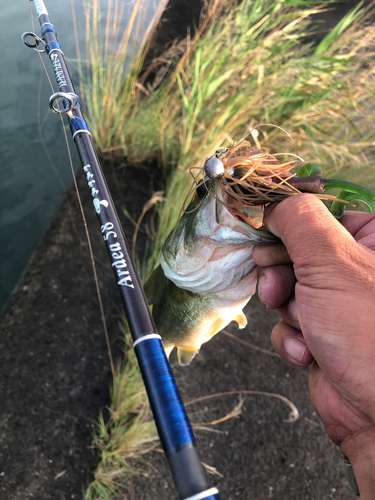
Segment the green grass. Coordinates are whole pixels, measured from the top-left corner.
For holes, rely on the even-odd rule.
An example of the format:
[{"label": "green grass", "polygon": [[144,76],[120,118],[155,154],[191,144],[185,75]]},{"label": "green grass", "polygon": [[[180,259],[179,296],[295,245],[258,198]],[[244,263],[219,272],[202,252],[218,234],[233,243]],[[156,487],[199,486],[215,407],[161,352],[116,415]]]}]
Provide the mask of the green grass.
[{"label": "green grass", "polygon": [[[134,18],[121,40],[109,49],[108,26],[100,33],[100,11],[88,11],[87,29],[90,39],[97,39],[87,54],[87,68],[81,67],[81,73],[86,75],[84,83],[91,129],[100,151],[123,155],[130,164],[147,161],[151,164],[159,163],[165,182],[164,202],[157,202],[158,226],[153,236],[152,249],[140,270],[143,277],[147,276],[158,260],[164,240],[176,221],[184,198],[191,184],[189,168],[202,166],[206,157],[220,146],[227,146],[248,135],[255,125],[270,123],[286,130],[293,139],[278,128],[265,124],[249,139],[276,152],[299,154],[304,160],[323,166],[323,175],[373,185],[375,177],[374,150],[375,134],[372,127],[375,110],[373,68],[370,62],[375,39],[375,31],[365,23],[369,12],[357,7],[350,13],[317,45],[312,43],[311,34],[319,28],[311,22],[311,15],[326,7],[320,2],[269,0],[244,0],[240,3],[215,0],[207,4],[195,35],[175,45],[162,57],[150,66],[156,73],[157,86],[146,83],[140,72],[145,58],[145,49],[129,60],[130,34],[142,30]],[[86,497],[91,500],[114,498],[129,474],[141,472],[139,458],[156,444],[155,432],[134,355],[129,350],[126,364],[114,380],[109,421],[100,420],[95,441],[102,458]],[[137,0],[134,8],[139,10],[141,2]],[[126,78],[123,70],[131,67]]]},{"label": "green grass", "polygon": [[110,499],[125,487],[129,474],[143,474],[143,468],[140,461],[142,456],[155,449],[159,442],[149,406],[144,386],[140,374],[134,351],[131,347],[130,333],[126,333],[127,344],[126,361],[122,369],[117,370],[115,374],[111,396],[111,406],[108,410],[110,415],[106,421],[101,414],[97,427],[94,440],[96,448],[99,450],[100,458],[93,480],[86,493],[86,500],[103,499]]}]

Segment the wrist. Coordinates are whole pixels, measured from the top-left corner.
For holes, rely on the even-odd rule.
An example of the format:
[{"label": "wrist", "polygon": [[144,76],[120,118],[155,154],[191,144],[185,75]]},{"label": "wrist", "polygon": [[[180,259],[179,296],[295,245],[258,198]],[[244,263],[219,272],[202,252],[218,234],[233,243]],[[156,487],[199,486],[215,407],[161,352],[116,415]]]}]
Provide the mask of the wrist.
[{"label": "wrist", "polygon": [[[373,430],[342,443],[340,447],[345,456],[349,459],[354,473],[359,492],[359,500],[371,500],[375,499],[375,427]],[[350,469],[346,472],[350,473]]]}]

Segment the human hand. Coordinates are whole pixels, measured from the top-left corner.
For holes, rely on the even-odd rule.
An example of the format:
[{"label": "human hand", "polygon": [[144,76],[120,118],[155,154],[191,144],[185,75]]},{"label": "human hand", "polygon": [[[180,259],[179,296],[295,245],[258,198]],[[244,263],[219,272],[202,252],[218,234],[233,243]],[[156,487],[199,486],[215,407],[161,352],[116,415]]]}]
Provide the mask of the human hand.
[{"label": "human hand", "polygon": [[375,215],[348,211],[339,223],[314,195],[301,194],[287,199],[267,210],[264,225],[282,240],[283,244],[255,248],[253,255],[255,261],[259,266],[259,293],[261,301],[272,309],[277,309],[281,319],[272,332],[272,342],[278,353],[287,361],[298,366],[308,366],[315,359],[316,363],[311,366],[309,384],[312,401],[325,426],[328,435],[351,461],[363,500],[375,498],[375,247]]}]

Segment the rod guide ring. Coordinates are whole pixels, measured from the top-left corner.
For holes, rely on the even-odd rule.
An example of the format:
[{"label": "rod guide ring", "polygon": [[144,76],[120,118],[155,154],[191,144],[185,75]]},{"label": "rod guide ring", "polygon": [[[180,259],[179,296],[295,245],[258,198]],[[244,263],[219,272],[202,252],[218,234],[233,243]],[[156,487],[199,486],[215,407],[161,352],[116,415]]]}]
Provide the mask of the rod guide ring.
[{"label": "rod guide ring", "polygon": [[[73,93],[57,92],[52,95],[49,100],[49,105],[51,109],[54,113],[63,114],[67,114],[79,104],[79,99],[77,95]],[[58,106],[57,99],[61,99],[65,100],[64,105],[66,105],[67,100],[69,105],[63,108],[55,107],[55,100]]]},{"label": "rod guide ring", "polygon": [[[21,37],[24,44],[28,47],[40,53],[42,53],[46,52],[46,49],[38,49],[40,42],[44,47],[45,45],[44,41],[35,34],[36,33],[30,32],[24,32]],[[27,39],[28,37],[32,37],[34,40],[34,44],[30,43]]]}]

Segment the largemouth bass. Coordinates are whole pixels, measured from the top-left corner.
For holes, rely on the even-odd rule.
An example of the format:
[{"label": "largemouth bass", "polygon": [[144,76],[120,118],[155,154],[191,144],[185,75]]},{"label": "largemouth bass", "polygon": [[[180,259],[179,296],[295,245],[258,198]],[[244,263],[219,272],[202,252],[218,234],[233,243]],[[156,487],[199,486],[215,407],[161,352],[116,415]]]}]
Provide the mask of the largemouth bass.
[{"label": "largemouth bass", "polygon": [[[235,209],[235,200],[231,199],[213,179],[199,187],[193,200],[163,246],[160,264],[154,271],[145,287],[146,294],[153,305],[152,313],[159,333],[162,337],[165,349],[168,356],[175,345],[178,350],[178,360],[181,365],[188,365],[200,349],[201,345],[209,340],[233,320],[238,323],[239,328],[243,328],[248,324],[243,309],[256,290],[257,276],[256,266],[252,258],[253,245],[266,244],[278,241],[272,234],[256,229],[244,221],[242,213]],[[233,211],[229,208],[233,204]]]}]

